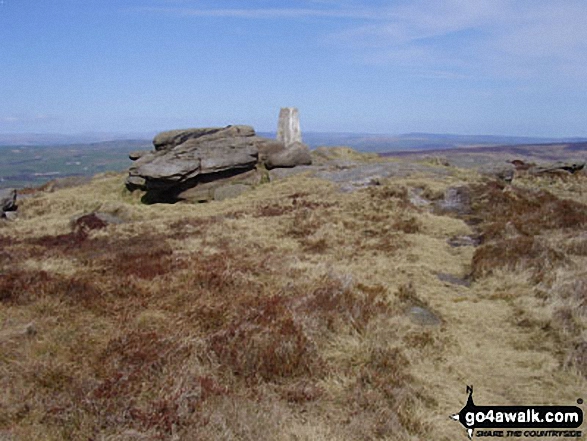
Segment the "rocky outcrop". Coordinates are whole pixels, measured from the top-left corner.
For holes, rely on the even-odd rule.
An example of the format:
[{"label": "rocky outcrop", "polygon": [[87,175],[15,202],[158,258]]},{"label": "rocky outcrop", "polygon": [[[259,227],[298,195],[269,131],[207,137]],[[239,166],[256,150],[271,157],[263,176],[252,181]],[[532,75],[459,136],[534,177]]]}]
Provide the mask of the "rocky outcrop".
[{"label": "rocky outcrop", "polygon": [[8,213],[14,212],[17,208],[16,203],[17,194],[16,189],[9,188],[7,189],[0,189],[0,218],[6,218]]},{"label": "rocky outcrop", "polygon": [[584,169],[585,165],[585,162],[578,163],[562,162],[558,162],[558,163],[541,166],[534,166],[528,169],[528,173],[536,175],[558,175],[562,176],[574,174]]},{"label": "rocky outcrop", "polygon": [[277,140],[257,136],[252,126],[235,125],[235,126],[173,130],[160,133],[153,139],[154,151],[149,152],[141,151],[131,152],[129,157],[135,163],[130,167],[126,185],[130,191],[141,190],[146,192],[142,200],[149,203],[186,201],[197,202],[222,199],[235,196],[269,178],[265,170],[279,167],[288,168],[313,163],[309,147],[301,142],[298,111],[293,108],[286,108],[281,111]]},{"label": "rocky outcrop", "polygon": [[563,177],[575,174],[585,169],[585,162],[561,162],[539,165],[522,161],[522,160],[517,159],[509,162],[515,167],[516,175],[518,176],[525,175]]},{"label": "rocky outcrop", "polygon": [[[272,146],[267,151],[277,151],[285,146],[273,145],[277,142],[256,136],[254,129],[248,126],[230,126],[223,128],[210,128],[179,130],[164,132],[156,136],[153,142],[155,151],[132,155],[131,159],[136,158],[134,164],[130,167],[126,185],[131,190],[139,189],[145,191],[144,201],[149,203],[187,201],[197,202],[230,197],[239,193],[236,189],[242,190],[258,183],[263,179],[263,172],[259,166],[259,146]],[[240,187],[225,188],[238,184]]]}]

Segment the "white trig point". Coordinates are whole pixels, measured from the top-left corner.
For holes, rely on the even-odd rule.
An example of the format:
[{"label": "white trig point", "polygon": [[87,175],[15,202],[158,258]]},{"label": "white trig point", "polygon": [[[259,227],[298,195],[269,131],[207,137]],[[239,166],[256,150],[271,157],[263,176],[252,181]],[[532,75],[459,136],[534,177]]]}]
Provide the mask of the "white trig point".
[{"label": "white trig point", "polygon": [[302,141],[298,109],[294,107],[287,107],[285,108],[281,108],[279,116],[277,135],[277,140],[282,142],[287,146],[293,143],[297,142],[301,143]]}]

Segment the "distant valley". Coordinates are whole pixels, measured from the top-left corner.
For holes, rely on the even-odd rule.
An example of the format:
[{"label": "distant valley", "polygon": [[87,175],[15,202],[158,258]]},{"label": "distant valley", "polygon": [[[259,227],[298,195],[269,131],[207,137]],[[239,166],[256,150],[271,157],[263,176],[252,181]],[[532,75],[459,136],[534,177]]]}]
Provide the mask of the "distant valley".
[{"label": "distant valley", "polygon": [[[130,165],[128,155],[131,151],[152,149],[152,134],[93,134],[71,135],[45,134],[0,134],[0,188],[38,186],[52,179],[71,176],[88,176],[107,171],[122,171]],[[515,155],[517,150],[523,155],[529,150],[542,150],[544,154],[556,144],[557,156],[562,150],[570,155],[583,153],[585,138],[544,138],[414,133],[397,135],[356,133],[304,132],[303,140],[312,148],[323,146],[348,146],[362,152],[374,152],[384,154],[418,154],[423,152],[453,155],[458,152],[461,157],[470,148],[490,148],[487,153],[508,152]],[[275,132],[259,132],[261,136],[275,138]],[[120,139],[120,137],[135,135],[135,139]],[[569,146],[562,148],[562,144]]]},{"label": "distant valley", "polygon": [[52,179],[71,176],[89,176],[108,171],[121,171],[129,166],[128,152],[152,148],[149,140],[126,140],[124,141],[112,141],[84,144],[48,145],[24,145],[0,146],[0,188],[15,187],[19,188],[24,187],[38,186]]}]

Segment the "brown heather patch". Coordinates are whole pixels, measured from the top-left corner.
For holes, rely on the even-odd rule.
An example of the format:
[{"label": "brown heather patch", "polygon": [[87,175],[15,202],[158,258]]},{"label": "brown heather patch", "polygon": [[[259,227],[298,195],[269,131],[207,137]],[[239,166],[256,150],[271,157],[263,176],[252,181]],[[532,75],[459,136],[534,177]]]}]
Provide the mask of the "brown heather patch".
[{"label": "brown heather patch", "polygon": [[408,189],[402,186],[385,185],[381,186],[372,186],[368,187],[368,193],[371,198],[381,200],[387,201],[393,199],[399,202],[404,206],[411,205],[409,201]]},{"label": "brown heather patch", "polygon": [[370,286],[360,284],[356,285],[336,277],[326,276],[317,282],[317,286],[311,287],[305,296],[301,291],[296,296],[296,311],[298,315],[308,318],[308,322],[316,326],[319,330],[333,332],[344,332],[350,329],[360,332],[364,330],[369,321],[379,315],[389,314],[390,310],[386,301],[387,290],[382,285]]},{"label": "brown heather patch", "polygon": [[[164,236],[149,235],[118,240],[107,237],[91,237],[87,228],[83,226],[76,226],[73,232],[54,236],[44,236],[29,241],[36,247],[36,253],[38,257],[44,256],[63,257],[73,259],[89,268],[100,268],[102,275],[107,271],[112,273],[110,277],[117,275],[121,277],[135,277],[148,280],[167,274],[179,265],[172,259],[173,251],[166,241]],[[91,275],[96,275],[94,270]]]},{"label": "brown heather patch", "polygon": [[288,196],[279,202],[275,202],[265,203],[258,205],[253,213],[253,217],[276,217],[288,214],[301,210],[314,210],[332,207],[334,204],[329,202],[308,200],[309,193],[302,192],[298,192]]},{"label": "brown heather patch", "polygon": [[17,241],[11,237],[1,236],[0,237],[0,248],[5,248],[14,244],[18,242]]},{"label": "brown heather patch", "polygon": [[322,225],[322,221],[317,213],[309,209],[305,208],[301,210],[295,211],[294,214],[291,226],[286,233],[289,236],[300,239],[301,238],[305,238],[313,234]]},{"label": "brown heather patch", "polygon": [[[543,280],[544,274],[566,262],[565,254],[568,250],[555,250],[539,237],[552,230],[580,230],[587,226],[587,206],[573,200],[561,199],[544,190],[537,190],[508,186],[499,182],[490,182],[472,187],[473,213],[472,218],[481,232],[483,243],[476,249],[472,264],[472,275],[478,278],[499,268],[511,270],[529,268],[533,270],[537,281]],[[517,232],[512,237],[511,230]]]},{"label": "brown heather patch", "polygon": [[302,246],[302,249],[304,252],[320,254],[325,252],[329,248],[329,244],[325,238],[317,238],[310,237],[306,238],[300,238],[299,241]]},{"label": "brown heather patch", "polygon": [[295,207],[292,205],[283,205],[276,203],[271,203],[269,204],[264,204],[257,207],[254,213],[254,217],[273,217],[282,216],[290,213],[294,211]]},{"label": "brown heather patch", "polygon": [[348,398],[353,409],[346,421],[354,438],[363,440],[383,438],[391,436],[397,436],[406,432],[415,434],[424,432],[423,424],[412,416],[411,412],[416,398],[415,393],[408,385],[412,381],[407,371],[408,361],[399,349],[393,348],[372,348],[369,353],[368,362],[358,371],[353,385],[350,389]]},{"label": "brown heather patch", "polygon": [[24,304],[30,302],[38,295],[39,291],[53,282],[53,278],[45,272],[33,272],[13,270],[0,275],[0,301],[15,304]]},{"label": "brown heather patch", "polygon": [[88,232],[82,229],[78,229],[72,232],[58,235],[47,235],[29,240],[29,243],[43,247],[47,249],[60,248],[58,249],[66,250],[78,248],[88,239]]},{"label": "brown heather patch", "polygon": [[125,247],[112,254],[111,258],[106,257],[100,262],[106,266],[106,271],[113,271],[125,277],[133,276],[141,279],[150,280],[167,274],[177,267],[172,258],[173,251],[169,245],[160,239],[154,238],[147,240],[143,238],[138,238],[131,242]]},{"label": "brown heather patch", "polygon": [[215,226],[222,225],[227,219],[240,219],[245,216],[245,211],[236,211],[222,215],[193,218],[185,218],[174,222],[169,225],[171,232],[168,237],[175,239],[183,239],[189,237],[202,237],[206,236],[210,228]]},{"label": "brown heather patch", "polygon": [[513,187],[499,182],[490,182],[485,184],[472,187],[472,195],[474,216],[480,219],[482,232],[486,241],[500,236],[500,232],[503,233],[505,226],[509,221],[523,235],[538,235],[546,230],[563,229],[581,229],[587,225],[587,205],[568,199],[561,199],[545,190],[537,190]]},{"label": "brown heather patch", "polygon": [[421,231],[422,225],[420,221],[416,217],[412,215],[404,215],[400,214],[395,220],[393,224],[393,228],[404,233],[409,234],[413,234],[417,233]]},{"label": "brown heather patch", "polygon": [[149,299],[145,295],[144,289],[136,284],[131,280],[114,280],[98,276],[92,276],[81,274],[74,276],[68,276],[53,274],[43,271],[28,271],[13,269],[0,276],[0,302],[12,305],[18,305],[22,306],[34,303],[45,298],[55,299],[73,307],[81,307],[102,314],[118,314],[127,307],[138,307],[133,299]]},{"label": "brown heather patch", "polygon": [[229,324],[227,328],[211,336],[210,348],[217,356],[222,365],[229,366],[235,376],[255,381],[274,381],[284,378],[294,378],[306,376],[317,377],[321,361],[313,344],[304,333],[300,324],[295,321],[285,296],[274,296],[266,299],[257,298],[243,309],[244,314]]},{"label": "brown heather patch", "polygon": [[108,224],[102,220],[93,213],[89,213],[91,214],[84,215],[78,218],[74,222],[74,230],[97,230],[105,228]]},{"label": "brown heather patch", "polygon": [[559,251],[553,249],[541,242],[540,238],[528,236],[518,236],[516,237],[485,243],[476,250],[472,262],[472,276],[477,279],[485,275],[490,274],[496,269],[506,269],[511,271],[529,269],[533,271],[536,281],[540,281],[550,272],[567,261],[565,255]]}]

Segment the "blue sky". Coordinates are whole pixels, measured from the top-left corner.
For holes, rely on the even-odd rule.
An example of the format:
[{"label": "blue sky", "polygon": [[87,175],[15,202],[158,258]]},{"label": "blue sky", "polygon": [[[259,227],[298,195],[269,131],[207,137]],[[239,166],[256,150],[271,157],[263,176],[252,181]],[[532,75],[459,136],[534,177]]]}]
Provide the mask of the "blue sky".
[{"label": "blue sky", "polygon": [[274,131],[280,106],[298,106],[303,130],[385,133],[422,132],[543,136],[587,136],[587,3],[583,0],[429,0],[370,1],[340,0],[101,0],[0,0],[0,133],[35,132],[152,132],[173,128],[244,123],[253,125],[258,131]]}]

